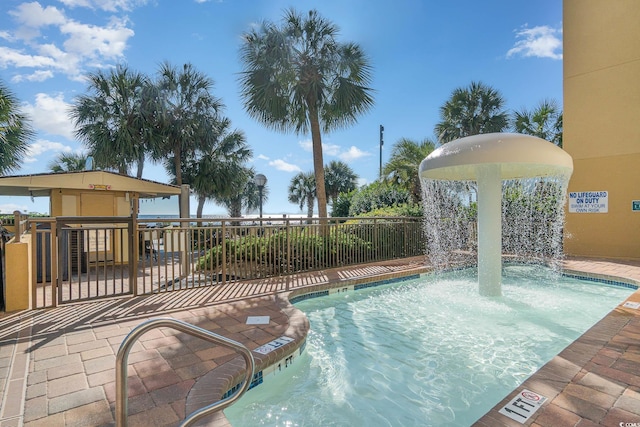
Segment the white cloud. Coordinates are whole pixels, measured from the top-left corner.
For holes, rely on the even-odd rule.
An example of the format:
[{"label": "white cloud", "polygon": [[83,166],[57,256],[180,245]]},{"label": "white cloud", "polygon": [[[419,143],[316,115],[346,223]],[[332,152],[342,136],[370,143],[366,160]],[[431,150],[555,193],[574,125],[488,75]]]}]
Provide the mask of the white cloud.
[{"label": "white cloud", "polygon": [[69,153],[73,151],[71,147],[58,142],[55,142],[43,139],[38,139],[37,141],[29,145],[26,157],[24,160],[27,163],[32,163],[37,161],[36,157],[46,152],[53,151],[51,152],[57,153],[62,152]]},{"label": "white cloud", "polygon": [[63,51],[53,44],[43,44],[38,47],[39,53],[43,56],[51,58],[54,64],[54,68],[61,71],[75,79],[81,72],[81,58],[80,56]]},{"label": "white cloud", "polygon": [[74,128],[69,116],[69,112],[70,104],[66,103],[62,94],[58,94],[54,96],[39,92],[36,96],[35,104],[24,104],[23,110],[31,119],[35,128],[43,131],[49,134],[62,136],[71,140],[74,140]]},{"label": "white cloud", "polygon": [[299,144],[302,149],[306,151],[311,152],[312,150],[312,140],[306,140],[302,141],[299,141]]},{"label": "white cloud", "polygon": [[278,170],[288,172],[299,172],[302,170],[296,165],[288,163],[281,159],[275,159],[277,160],[270,161],[269,164],[271,166]]},{"label": "white cloud", "polygon": [[73,8],[78,7],[88,7],[86,8],[92,7],[91,1],[89,0],[61,0],[59,1],[65,5],[65,6]]},{"label": "white cloud", "polygon": [[63,45],[68,52],[88,57],[102,56],[110,59],[117,58],[122,56],[127,45],[127,40],[134,35],[134,31],[126,27],[124,21],[118,20],[114,20],[106,27],[102,27],[84,24],[72,21],[66,23],[60,27],[61,33],[69,35],[69,38],[65,41]]},{"label": "white cloud", "polygon": [[[50,25],[58,25],[63,24],[66,20],[64,14],[60,10],[53,6],[48,6],[44,8],[37,2],[30,3],[21,3],[16,9],[9,12],[19,24],[34,29]],[[37,30],[34,34],[38,34]]]},{"label": "white cloud", "polygon": [[[112,62],[122,60],[130,38],[134,37],[134,31],[129,26],[130,22],[126,16],[111,16],[108,21],[102,25],[78,21],[66,15],[64,10],[51,6],[43,7],[37,2],[21,4],[9,13],[18,25],[12,30],[3,30],[0,34],[0,39],[23,43],[14,47],[0,46],[0,68],[31,68],[36,70],[31,73],[23,72],[13,79],[20,81],[26,80],[35,81],[51,77],[53,73],[63,73],[73,80],[80,80],[86,66],[103,67],[110,66]],[[70,7],[84,7],[97,8],[109,11],[128,10],[137,5],[146,3],[146,0],[67,0],[64,4]]]},{"label": "white cloud", "polygon": [[516,31],[516,38],[518,39],[513,47],[507,53],[507,57],[518,56],[548,58],[560,60],[563,58],[562,47],[562,30],[553,28],[548,26],[538,26],[531,28],[525,26],[521,29]]},{"label": "white cloud", "polygon": [[269,156],[268,158],[266,155],[260,154],[256,157],[259,159],[264,160],[269,160]]},{"label": "white cloud", "polygon": [[338,156],[341,160],[347,162],[355,160],[364,157],[371,156],[371,153],[363,151],[358,148],[354,146],[351,146],[349,150],[341,153]]},{"label": "white cloud", "polygon": [[22,81],[41,82],[53,77],[53,72],[50,70],[38,70],[31,74],[25,75],[18,75],[12,78],[12,82],[18,83]]},{"label": "white cloud", "polygon": [[72,8],[79,7],[85,7],[93,9],[99,9],[107,11],[114,12],[118,10],[130,10],[138,6],[146,4],[148,0],[59,0],[65,5]]},{"label": "white cloud", "polygon": [[55,61],[51,58],[46,56],[38,55],[24,54],[17,50],[2,46],[0,46],[0,68],[6,68],[10,66],[31,68],[42,67],[55,66]]},{"label": "white cloud", "polygon": [[7,31],[0,31],[0,38],[4,39],[11,42],[15,40],[15,38]]},{"label": "white cloud", "polygon": [[341,148],[339,145],[331,144],[323,144],[323,153],[328,155],[335,156],[339,155]]},{"label": "white cloud", "polygon": [[[322,143],[323,150],[323,154],[334,156],[338,155],[341,149],[339,145],[332,144]],[[299,145],[307,152],[312,152],[312,140],[306,140],[302,141],[299,141]]]},{"label": "white cloud", "polygon": [[26,205],[21,205],[12,203],[8,203],[6,204],[1,204],[0,207],[0,213],[5,214],[11,214],[15,211],[17,210],[23,213],[27,213],[28,211],[28,206]]}]

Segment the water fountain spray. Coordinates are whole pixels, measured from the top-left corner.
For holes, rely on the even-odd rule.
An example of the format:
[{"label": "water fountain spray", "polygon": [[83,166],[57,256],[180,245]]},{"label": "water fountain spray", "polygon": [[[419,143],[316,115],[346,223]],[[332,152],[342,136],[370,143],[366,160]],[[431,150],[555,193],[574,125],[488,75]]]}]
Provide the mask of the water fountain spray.
[{"label": "water fountain spray", "polygon": [[478,278],[480,295],[489,296],[501,296],[502,242],[502,181],[515,179],[560,176],[567,182],[573,171],[573,162],[571,156],[555,145],[542,139],[527,135],[508,133],[492,133],[471,136],[452,141],[435,150],[420,163],[419,174],[422,179],[453,181],[477,181],[478,229]]}]

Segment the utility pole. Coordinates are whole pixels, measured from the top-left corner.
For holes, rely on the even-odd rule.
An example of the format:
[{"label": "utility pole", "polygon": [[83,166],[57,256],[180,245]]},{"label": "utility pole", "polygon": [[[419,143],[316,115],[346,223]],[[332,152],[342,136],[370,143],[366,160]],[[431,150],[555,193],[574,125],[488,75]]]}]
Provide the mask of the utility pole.
[{"label": "utility pole", "polygon": [[263,206],[263,190],[267,182],[267,179],[265,175],[261,174],[256,174],[254,177],[254,182],[258,188],[259,192],[259,213],[260,223],[262,226]]},{"label": "utility pole", "polygon": [[383,125],[380,125],[379,129],[380,131],[380,168],[379,177],[381,181],[382,179],[382,157],[383,139],[383,135],[384,129]]}]

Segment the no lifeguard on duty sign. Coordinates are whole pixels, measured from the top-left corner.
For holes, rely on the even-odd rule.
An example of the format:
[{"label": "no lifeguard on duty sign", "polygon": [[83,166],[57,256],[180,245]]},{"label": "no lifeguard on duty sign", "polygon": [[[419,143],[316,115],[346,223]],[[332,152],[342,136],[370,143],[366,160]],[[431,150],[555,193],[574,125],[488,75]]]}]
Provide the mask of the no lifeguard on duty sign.
[{"label": "no lifeguard on duty sign", "polygon": [[569,192],[569,213],[608,213],[608,191],[586,191],[582,192]]}]

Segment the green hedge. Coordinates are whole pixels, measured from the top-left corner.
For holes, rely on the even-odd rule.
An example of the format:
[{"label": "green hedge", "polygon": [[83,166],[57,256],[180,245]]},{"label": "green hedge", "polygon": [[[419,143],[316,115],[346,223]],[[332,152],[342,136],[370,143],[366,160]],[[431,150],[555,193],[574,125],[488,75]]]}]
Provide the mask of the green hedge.
[{"label": "green hedge", "polygon": [[[272,270],[290,267],[286,270],[298,271],[302,269],[331,267],[333,264],[344,265],[352,263],[355,255],[362,256],[371,252],[375,242],[365,240],[355,235],[351,229],[339,230],[332,228],[326,237],[315,232],[315,228],[307,227],[301,230],[295,229],[288,233],[283,229],[264,236],[248,235],[225,239],[223,243],[213,247],[206,252],[199,262],[197,268],[201,270],[218,270],[222,265],[223,244],[225,249],[227,262],[233,261],[254,263],[258,265],[267,266]],[[290,256],[287,260],[287,252],[290,246]]]}]

